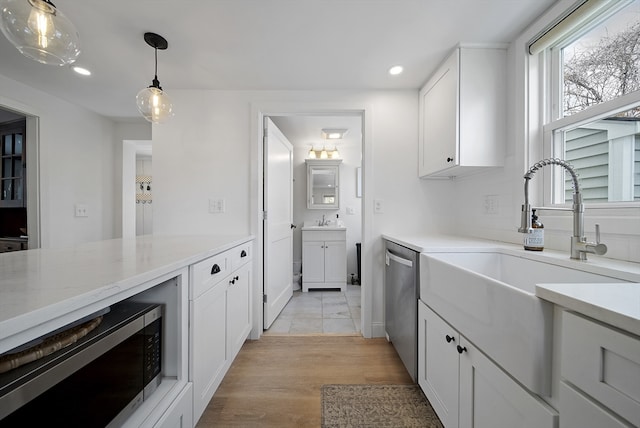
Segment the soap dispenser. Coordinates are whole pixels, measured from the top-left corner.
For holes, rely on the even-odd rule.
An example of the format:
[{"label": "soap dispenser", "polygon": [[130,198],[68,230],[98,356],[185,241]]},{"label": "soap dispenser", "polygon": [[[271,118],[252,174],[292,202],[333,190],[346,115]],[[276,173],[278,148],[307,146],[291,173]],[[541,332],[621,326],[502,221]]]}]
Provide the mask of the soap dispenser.
[{"label": "soap dispenser", "polygon": [[531,233],[525,234],[524,239],[524,249],[532,251],[543,251],[544,247],[544,226],[538,219],[535,208],[532,211],[532,229]]}]

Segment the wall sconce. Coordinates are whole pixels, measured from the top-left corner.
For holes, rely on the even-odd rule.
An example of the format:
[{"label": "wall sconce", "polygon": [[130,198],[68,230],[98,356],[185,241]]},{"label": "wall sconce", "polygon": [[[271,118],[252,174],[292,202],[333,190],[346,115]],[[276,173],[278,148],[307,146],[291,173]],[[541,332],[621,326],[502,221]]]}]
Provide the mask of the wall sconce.
[{"label": "wall sconce", "polygon": [[0,29],[7,39],[25,56],[41,63],[62,66],[75,62],[80,53],[80,48],[78,32],[72,23],[48,0],[0,0]]},{"label": "wall sconce", "polygon": [[157,34],[148,32],[144,34],[144,41],[155,50],[155,74],[151,86],[143,89],[137,94],[136,99],[138,109],[145,119],[153,123],[162,123],[173,116],[173,107],[170,99],[163,90],[157,78],[157,53],[158,49],[163,50],[167,49],[168,45],[167,41],[161,36]]}]

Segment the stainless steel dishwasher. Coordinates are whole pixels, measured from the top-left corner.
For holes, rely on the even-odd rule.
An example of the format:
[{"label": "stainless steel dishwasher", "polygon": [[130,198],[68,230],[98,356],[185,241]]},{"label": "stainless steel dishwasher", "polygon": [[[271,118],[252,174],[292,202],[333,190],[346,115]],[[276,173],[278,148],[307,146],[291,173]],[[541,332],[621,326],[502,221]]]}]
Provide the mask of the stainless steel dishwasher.
[{"label": "stainless steel dishwasher", "polygon": [[419,253],[391,241],[385,240],[385,328],[388,340],[392,343],[414,382],[417,377],[417,303],[419,296]]}]

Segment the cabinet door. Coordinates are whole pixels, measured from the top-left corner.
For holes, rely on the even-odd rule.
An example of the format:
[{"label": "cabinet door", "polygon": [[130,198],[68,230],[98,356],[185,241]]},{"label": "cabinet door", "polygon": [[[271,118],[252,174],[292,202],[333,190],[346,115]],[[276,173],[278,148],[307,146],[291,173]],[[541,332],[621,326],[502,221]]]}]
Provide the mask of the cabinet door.
[{"label": "cabinet door", "polygon": [[458,395],[459,355],[456,350],[456,346],[459,340],[459,334],[423,303],[419,300],[418,305],[418,382],[423,391],[443,424],[447,428],[458,428]]},{"label": "cabinet door", "polygon": [[564,312],[562,318],[561,377],[565,379],[600,403],[636,426],[640,426],[640,340],[636,337],[619,331],[570,312]]},{"label": "cabinet door", "polygon": [[25,155],[26,151],[25,136],[26,121],[13,122],[6,125],[0,126],[0,207],[22,207],[26,206],[25,189]]},{"label": "cabinet door", "polygon": [[227,361],[226,332],[227,328],[226,297],[227,284],[225,279],[192,302],[192,309],[193,319],[190,327],[192,344],[192,370],[190,374],[194,392],[193,397],[193,415],[195,422],[199,419],[221,381],[225,373]]},{"label": "cabinet door", "polygon": [[324,243],[325,251],[325,282],[345,282],[347,277],[346,258],[346,241],[327,241]]},{"label": "cabinet door", "polygon": [[325,256],[324,241],[303,241],[303,270],[302,274],[304,282],[325,282],[324,274]]},{"label": "cabinet door", "polygon": [[228,335],[227,334],[229,354],[228,358],[231,360],[236,356],[246,339],[251,329],[251,277],[251,271],[249,265],[245,265],[244,267],[234,272],[229,282],[227,293]]},{"label": "cabinet door", "polygon": [[419,176],[421,177],[458,165],[458,131],[459,49],[456,49],[429,80],[420,93],[420,102],[421,112],[420,121],[419,166]]},{"label": "cabinet door", "polygon": [[525,390],[462,336],[460,336],[460,344],[462,351],[460,358],[460,382],[459,427],[464,428],[494,428],[498,427],[521,428],[553,428],[558,426],[558,414],[540,399]]}]

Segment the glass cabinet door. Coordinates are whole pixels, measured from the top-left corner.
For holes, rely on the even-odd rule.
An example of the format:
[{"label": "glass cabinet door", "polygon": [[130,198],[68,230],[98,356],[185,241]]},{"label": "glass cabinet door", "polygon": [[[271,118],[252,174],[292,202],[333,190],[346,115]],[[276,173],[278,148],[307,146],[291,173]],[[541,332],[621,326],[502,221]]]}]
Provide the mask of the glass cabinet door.
[{"label": "glass cabinet door", "polygon": [[23,122],[9,124],[0,126],[0,154],[1,158],[0,167],[0,207],[24,207],[26,198],[24,188],[25,166],[25,146],[24,142],[25,126],[24,120]]}]

